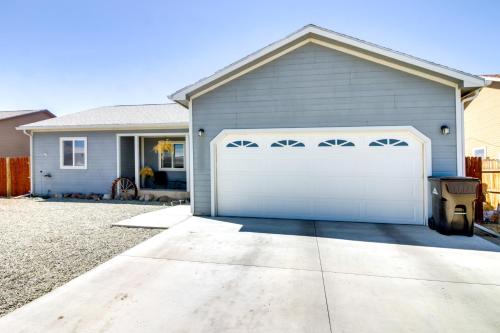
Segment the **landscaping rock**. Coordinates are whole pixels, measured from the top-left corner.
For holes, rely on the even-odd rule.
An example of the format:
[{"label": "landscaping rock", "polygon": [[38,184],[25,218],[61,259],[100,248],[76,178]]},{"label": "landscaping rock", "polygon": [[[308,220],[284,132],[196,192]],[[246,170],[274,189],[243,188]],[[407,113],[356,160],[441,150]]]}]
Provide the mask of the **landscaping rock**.
[{"label": "landscaping rock", "polygon": [[167,196],[160,196],[158,199],[159,202],[168,203],[170,203],[172,201],[171,198],[170,198]]},{"label": "landscaping rock", "polygon": [[[122,228],[110,227],[111,224],[144,213],[162,209],[161,205],[141,205],[130,203],[97,202],[92,201],[21,199],[14,200],[0,198],[0,317],[9,312],[35,299],[60,286],[150,237],[159,233],[159,229]],[[0,329],[1,333],[8,333],[8,331]]]},{"label": "landscaping rock", "polygon": [[98,194],[92,194],[87,198],[90,199],[97,201],[101,200],[101,196]]},{"label": "landscaping rock", "polygon": [[153,194],[146,194],[143,196],[143,200],[146,202],[153,201],[155,198]]}]

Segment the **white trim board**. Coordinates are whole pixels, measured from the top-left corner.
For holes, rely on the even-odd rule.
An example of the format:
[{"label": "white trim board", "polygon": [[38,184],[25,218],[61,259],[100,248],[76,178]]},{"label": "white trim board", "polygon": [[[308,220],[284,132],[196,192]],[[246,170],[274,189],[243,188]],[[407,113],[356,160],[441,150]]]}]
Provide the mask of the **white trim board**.
[{"label": "white trim board", "polygon": [[461,92],[458,88],[455,90],[456,98],[456,144],[457,154],[456,152],[457,160],[457,176],[465,176],[465,145],[464,122],[464,116],[463,103],[461,99]]},{"label": "white trim board", "polygon": [[62,126],[40,127],[32,126],[21,126],[15,128],[18,130],[29,130],[35,132],[62,132],[85,131],[111,131],[134,130],[159,130],[164,129],[171,130],[175,129],[182,130],[188,130],[188,124],[182,124],[170,124],[140,125],[125,125],[121,126],[115,125],[96,125],[92,126],[88,125]]},{"label": "white trim board", "polygon": [[188,131],[189,139],[189,156],[190,166],[188,171],[189,173],[189,178],[190,182],[189,186],[189,190],[191,194],[190,196],[191,210],[191,214],[194,214],[195,201],[194,182],[195,184],[194,173],[194,150],[193,145],[194,147],[193,136],[193,124],[192,107],[192,103],[190,100],[188,104],[189,120],[189,133]]},{"label": "white trim board", "polygon": [[331,127],[309,128],[285,128],[263,129],[227,129],[220,132],[210,143],[210,158],[211,216],[217,216],[217,158],[217,146],[226,136],[236,134],[247,134],[252,133],[256,134],[277,133],[283,134],[292,133],[318,133],[331,131],[336,133],[365,132],[365,133],[376,132],[393,133],[398,132],[411,133],[416,139],[422,143],[423,168],[424,172],[422,176],[423,181],[424,223],[427,224],[427,218],[431,216],[431,202],[429,196],[429,185],[427,179],[432,173],[432,153],[431,140],[426,136],[415,128],[411,126],[370,126],[366,127]]},{"label": "white trim board", "polygon": [[[455,82],[460,81],[462,87],[481,87],[486,84],[483,78],[440,65],[354,38],[312,25],[308,25],[294,33],[218,71],[214,74],[191,85],[181,89],[169,96],[169,98],[186,106],[189,101],[207,92],[271,61],[299,47],[311,42],[336,49],[356,56],[417,75],[445,84],[445,82],[460,86]],[[371,55],[364,52],[375,54],[388,59],[393,59],[394,63]],[[272,56],[266,58],[266,56],[283,48],[285,49]],[[212,83],[227,76],[229,77],[215,84]],[[252,63],[256,63],[248,68],[242,69]],[[396,62],[407,64],[408,66],[396,64]],[[437,75],[429,74],[423,71],[436,73]],[[411,67],[421,68],[423,70],[416,70]],[[321,38],[331,41],[327,42],[317,38]],[[441,76],[449,77],[448,81]],[[295,42],[305,38],[306,39],[299,42]],[[338,45],[340,43],[348,47]],[[362,50],[361,52],[354,49]]]}]

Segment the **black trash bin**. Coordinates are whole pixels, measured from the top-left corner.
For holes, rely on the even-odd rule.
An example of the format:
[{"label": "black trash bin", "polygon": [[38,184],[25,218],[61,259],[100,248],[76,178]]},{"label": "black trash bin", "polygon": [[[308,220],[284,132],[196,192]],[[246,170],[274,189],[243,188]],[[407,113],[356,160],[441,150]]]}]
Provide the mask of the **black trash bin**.
[{"label": "black trash bin", "polygon": [[429,220],[429,227],[443,234],[449,235],[454,234],[473,236],[474,230],[474,203],[476,199],[477,187],[480,183],[479,179],[470,177],[429,177],[432,200],[432,216]]}]

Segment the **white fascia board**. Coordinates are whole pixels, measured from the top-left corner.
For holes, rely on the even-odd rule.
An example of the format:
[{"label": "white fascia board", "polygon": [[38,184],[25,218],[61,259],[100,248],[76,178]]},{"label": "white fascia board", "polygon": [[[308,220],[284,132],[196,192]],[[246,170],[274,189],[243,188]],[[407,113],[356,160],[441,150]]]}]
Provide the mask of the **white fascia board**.
[{"label": "white fascia board", "polygon": [[489,81],[496,82],[500,82],[500,77],[496,77],[480,76],[488,82]]},{"label": "white fascia board", "polygon": [[210,76],[180,90],[169,96],[170,99],[185,104],[188,94],[223,77],[256,60],[284,46],[309,34],[315,35],[338,42],[405,63],[436,73],[462,81],[464,87],[481,87],[485,85],[485,80],[481,77],[472,75],[439,65],[402,53],[373,44],[348,36],[314,26],[306,26],[297,32],[262,49],[232,64]]},{"label": "white fascia board", "polygon": [[140,125],[93,125],[91,126],[87,125],[65,126],[46,126],[40,127],[32,126],[22,126],[16,127],[16,130],[27,130],[39,132],[52,132],[75,131],[101,131],[124,130],[139,130],[162,129],[184,129],[188,130],[189,123],[183,123],[173,124],[159,124],[139,126]]}]

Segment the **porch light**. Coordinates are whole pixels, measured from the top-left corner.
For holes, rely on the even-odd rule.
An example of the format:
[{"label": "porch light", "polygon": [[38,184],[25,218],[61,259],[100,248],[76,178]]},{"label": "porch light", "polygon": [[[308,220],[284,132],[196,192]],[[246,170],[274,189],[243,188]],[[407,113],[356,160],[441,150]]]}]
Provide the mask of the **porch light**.
[{"label": "porch light", "polygon": [[203,135],[204,137],[205,132],[203,128],[200,128],[198,131],[198,136],[202,137]]},{"label": "porch light", "polygon": [[448,135],[450,133],[450,129],[447,125],[443,125],[442,127],[441,125],[441,131],[442,135]]}]

